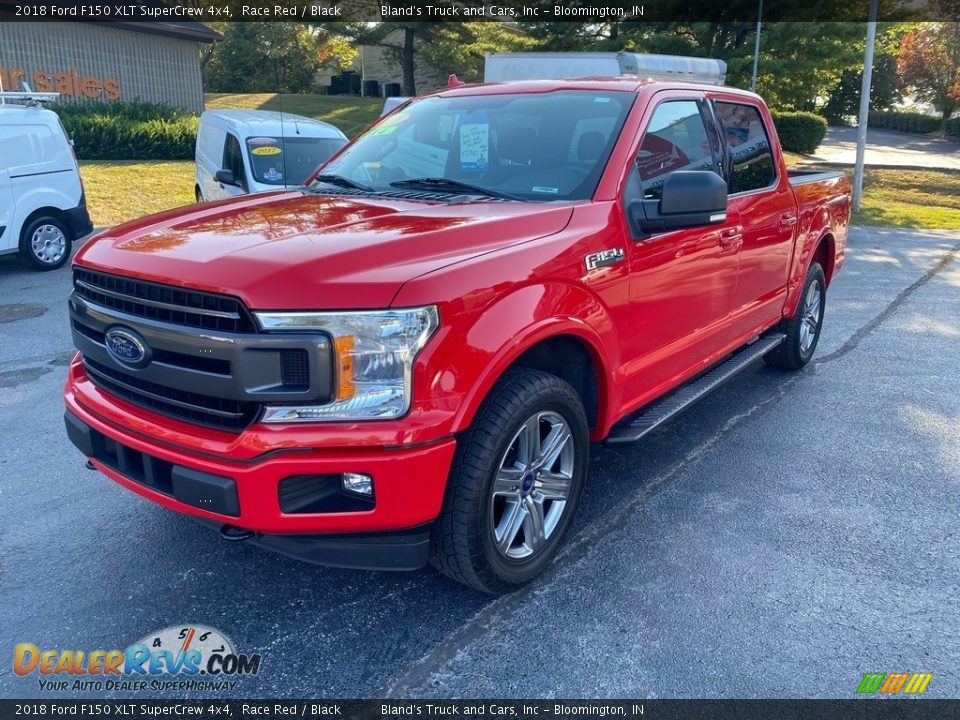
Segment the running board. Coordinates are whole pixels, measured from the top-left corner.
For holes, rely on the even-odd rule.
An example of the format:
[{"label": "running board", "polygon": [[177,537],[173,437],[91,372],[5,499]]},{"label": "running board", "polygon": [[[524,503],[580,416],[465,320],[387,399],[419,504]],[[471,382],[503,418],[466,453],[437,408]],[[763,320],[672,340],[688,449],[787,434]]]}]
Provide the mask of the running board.
[{"label": "running board", "polygon": [[743,348],[695,380],[688,383],[661,399],[657,400],[614,426],[605,441],[608,445],[626,444],[636,442],[733,377],[779,345],[786,337],[782,334],[772,334],[761,338]]}]

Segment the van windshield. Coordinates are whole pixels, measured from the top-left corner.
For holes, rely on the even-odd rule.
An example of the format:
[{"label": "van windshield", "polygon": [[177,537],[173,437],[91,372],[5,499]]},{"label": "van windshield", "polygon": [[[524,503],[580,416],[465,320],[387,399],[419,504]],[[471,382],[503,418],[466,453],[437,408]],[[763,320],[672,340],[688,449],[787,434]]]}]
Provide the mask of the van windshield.
[{"label": "van windshield", "polygon": [[[323,168],[323,174],[337,175],[375,190],[417,187],[412,181],[426,178],[450,180],[503,195],[539,201],[589,199],[593,194],[636,94],[622,91],[565,90],[545,93],[519,93],[446,98],[429,96],[391,114],[365,132],[339,156]],[[453,185],[445,186],[433,182],[437,192],[458,192]]]},{"label": "van windshield", "polygon": [[246,143],[254,181],[270,185],[302,185],[310,174],[345,144],[345,140],[336,138],[330,139],[295,137],[286,137],[259,136],[247,138]]}]

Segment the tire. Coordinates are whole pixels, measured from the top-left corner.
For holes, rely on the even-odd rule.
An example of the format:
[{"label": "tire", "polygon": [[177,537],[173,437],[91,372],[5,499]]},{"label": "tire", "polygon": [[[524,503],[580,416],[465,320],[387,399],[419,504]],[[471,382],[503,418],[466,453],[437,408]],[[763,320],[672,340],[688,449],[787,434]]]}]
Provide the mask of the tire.
[{"label": "tire", "polygon": [[43,216],[33,220],[22,229],[19,247],[21,255],[37,270],[46,271],[54,270],[63,266],[70,258],[73,236],[66,224],[59,219],[51,216]]},{"label": "tire", "polygon": [[197,204],[205,202],[201,191],[198,185],[195,188],[195,196]]},{"label": "tire", "polygon": [[[495,385],[481,407],[471,427],[459,437],[441,513],[433,528],[431,542],[431,564],[449,577],[484,592],[496,594],[512,591],[542,573],[554,556],[578,506],[586,474],[589,450],[588,425],[580,398],[569,384],[554,375],[530,369],[512,369]],[[570,437],[559,443],[566,432]]]},{"label": "tire", "polygon": [[781,321],[776,330],[786,335],[785,339],[779,346],[763,357],[767,364],[782,369],[795,371],[804,367],[814,355],[822,328],[825,311],[826,287],[825,277],[822,267],[817,263],[813,263],[808,271],[797,311],[792,318]]}]

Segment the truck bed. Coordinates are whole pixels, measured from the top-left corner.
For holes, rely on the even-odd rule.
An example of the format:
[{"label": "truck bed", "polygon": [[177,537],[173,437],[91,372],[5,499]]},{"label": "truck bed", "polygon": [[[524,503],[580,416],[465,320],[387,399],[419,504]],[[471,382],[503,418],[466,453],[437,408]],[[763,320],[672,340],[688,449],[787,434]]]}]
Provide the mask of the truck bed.
[{"label": "truck bed", "polygon": [[826,171],[811,169],[788,169],[787,171],[790,183],[794,185],[804,184],[818,181],[836,179],[844,175],[843,171]]}]

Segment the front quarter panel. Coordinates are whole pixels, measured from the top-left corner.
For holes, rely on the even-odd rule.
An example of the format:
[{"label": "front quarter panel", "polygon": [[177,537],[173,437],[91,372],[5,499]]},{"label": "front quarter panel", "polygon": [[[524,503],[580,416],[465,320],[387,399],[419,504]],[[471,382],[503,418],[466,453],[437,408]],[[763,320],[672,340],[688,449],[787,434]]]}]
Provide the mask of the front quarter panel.
[{"label": "front quarter panel", "polygon": [[617,210],[613,202],[578,205],[568,226],[559,233],[498,251],[417,278],[403,286],[392,304],[397,307],[439,304],[442,328],[417,360],[414,378],[414,406],[450,415],[441,432],[454,433],[467,429],[488,392],[513,362],[536,343],[559,334],[577,337],[591,357],[598,386],[599,406],[594,439],[603,437],[620,403],[618,369],[623,365],[617,327],[625,321],[629,300],[629,266],[626,261],[587,271],[584,258],[591,253],[623,246],[623,238],[607,229],[613,226],[606,215]]}]

